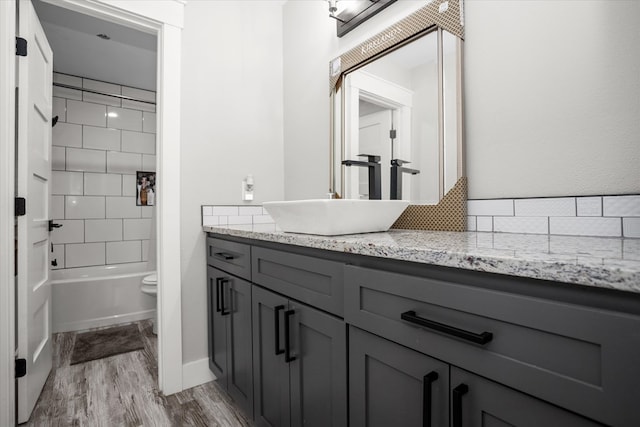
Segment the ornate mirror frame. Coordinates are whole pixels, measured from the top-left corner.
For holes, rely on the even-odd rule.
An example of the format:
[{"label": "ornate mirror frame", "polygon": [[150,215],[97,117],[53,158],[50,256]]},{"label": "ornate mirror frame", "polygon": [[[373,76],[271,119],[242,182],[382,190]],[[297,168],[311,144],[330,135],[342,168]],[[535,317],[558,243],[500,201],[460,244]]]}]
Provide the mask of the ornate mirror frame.
[{"label": "ornate mirror frame", "polygon": [[[336,95],[344,81],[345,75],[402,46],[430,32],[445,30],[459,38],[459,49],[458,98],[458,181],[440,200],[437,205],[410,205],[391,228],[449,231],[465,231],[467,226],[466,210],[467,194],[467,180],[465,175],[462,120],[462,53],[461,44],[464,39],[464,30],[462,0],[435,0],[330,62],[330,174],[329,192],[339,197],[336,186],[336,155],[343,157],[345,149],[344,119],[344,99]],[[340,111],[341,117],[340,124],[335,121],[336,108]],[[336,154],[335,141],[340,140],[341,152]],[[344,165],[340,170],[340,181],[344,186]],[[344,188],[339,189],[344,195]]]}]

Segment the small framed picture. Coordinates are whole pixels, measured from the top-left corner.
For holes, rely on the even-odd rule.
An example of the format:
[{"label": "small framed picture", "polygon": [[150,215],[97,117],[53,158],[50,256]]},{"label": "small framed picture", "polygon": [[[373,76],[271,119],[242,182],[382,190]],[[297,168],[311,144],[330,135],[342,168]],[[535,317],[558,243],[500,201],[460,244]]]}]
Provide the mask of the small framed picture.
[{"label": "small framed picture", "polygon": [[155,204],[156,186],[156,173],[154,172],[136,171],[136,206],[152,206]]}]

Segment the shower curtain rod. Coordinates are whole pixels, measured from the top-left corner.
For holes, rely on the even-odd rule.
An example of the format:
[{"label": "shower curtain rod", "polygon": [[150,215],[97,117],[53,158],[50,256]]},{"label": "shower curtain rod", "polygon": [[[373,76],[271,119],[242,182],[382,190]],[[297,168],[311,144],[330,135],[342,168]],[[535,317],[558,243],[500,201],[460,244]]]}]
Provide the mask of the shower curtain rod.
[{"label": "shower curtain rod", "polygon": [[153,105],[157,105],[155,101],[150,101],[144,100],[122,95],[92,90],[90,89],[54,82],[53,85],[54,86],[60,87],[68,89],[78,90],[95,94],[108,96],[118,98],[124,100],[134,101]]}]

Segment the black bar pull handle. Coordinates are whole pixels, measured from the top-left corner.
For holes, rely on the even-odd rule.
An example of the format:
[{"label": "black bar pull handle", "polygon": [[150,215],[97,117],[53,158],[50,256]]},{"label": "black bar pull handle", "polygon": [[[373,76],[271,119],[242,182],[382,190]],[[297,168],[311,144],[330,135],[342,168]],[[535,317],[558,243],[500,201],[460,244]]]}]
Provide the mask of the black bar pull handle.
[{"label": "black bar pull handle", "polygon": [[221,282],[220,282],[222,278],[218,277],[217,279],[216,277],[216,312],[221,312],[221,304],[220,306],[221,298],[221,291],[220,293],[221,286]]},{"label": "black bar pull handle", "polygon": [[230,281],[226,278],[219,278],[220,288],[220,296],[219,300],[221,301],[221,314],[222,316],[229,315],[231,311],[227,311],[225,310],[224,289],[224,284],[229,282]]},{"label": "black bar pull handle", "polygon": [[290,317],[295,314],[295,310],[287,310],[285,313],[285,322],[284,326],[285,342],[285,362],[288,363],[297,359],[294,355],[293,358],[290,354]]},{"label": "black bar pull handle", "polygon": [[467,384],[462,383],[454,388],[452,392],[453,403],[452,406],[452,427],[462,427],[463,423],[462,416],[462,396],[469,392],[469,388]]},{"label": "black bar pull handle", "polygon": [[212,255],[215,257],[226,261],[234,259],[235,257],[234,255],[224,252],[217,252]]},{"label": "black bar pull handle", "polygon": [[450,335],[475,343],[483,345],[491,341],[493,337],[493,334],[489,332],[483,332],[478,334],[461,329],[455,327],[417,316],[415,311],[408,311],[401,314],[401,319],[417,325]]},{"label": "black bar pull handle", "polygon": [[285,305],[279,305],[274,308],[274,313],[275,335],[275,355],[279,355],[284,353],[285,351],[284,349],[280,349],[280,338],[279,331],[280,329],[279,312],[285,309]]},{"label": "black bar pull handle", "polygon": [[432,409],[432,383],[438,379],[438,372],[433,371],[423,376],[423,427],[431,427]]}]

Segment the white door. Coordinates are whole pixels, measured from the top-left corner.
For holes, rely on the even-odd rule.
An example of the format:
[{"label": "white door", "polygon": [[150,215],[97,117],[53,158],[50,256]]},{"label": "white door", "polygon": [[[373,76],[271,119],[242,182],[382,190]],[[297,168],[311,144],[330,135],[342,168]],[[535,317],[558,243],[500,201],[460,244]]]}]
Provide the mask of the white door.
[{"label": "white door", "polygon": [[[388,200],[390,196],[390,169],[391,153],[392,149],[391,145],[390,132],[392,128],[392,110],[387,109],[360,117],[359,124],[359,149],[362,154],[369,154],[381,156],[381,187],[383,200]],[[368,199],[368,169],[362,167],[354,168],[354,172],[358,174],[358,191],[360,196],[366,194]],[[359,160],[366,160],[364,157]]]},{"label": "white door", "polygon": [[30,0],[20,0],[19,5],[19,36],[27,40],[27,56],[18,56],[18,133],[17,196],[26,198],[26,215],[18,218],[17,294],[18,356],[27,360],[27,375],[18,380],[18,423],[28,420],[52,367],[51,294],[49,279],[49,263],[50,243],[48,225],[50,198],[51,168],[52,108],[52,52]]}]

